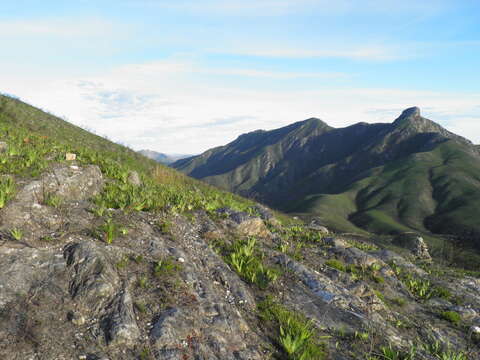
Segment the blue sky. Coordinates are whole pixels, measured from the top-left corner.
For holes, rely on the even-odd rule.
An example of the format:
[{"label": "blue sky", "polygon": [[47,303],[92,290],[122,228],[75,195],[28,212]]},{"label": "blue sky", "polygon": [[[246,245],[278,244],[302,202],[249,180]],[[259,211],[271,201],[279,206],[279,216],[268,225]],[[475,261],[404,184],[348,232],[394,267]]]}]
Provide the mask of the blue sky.
[{"label": "blue sky", "polygon": [[480,144],[480,2],[465,0],[384,1],[370,0],[221,0],[126,0],[32,1],[19,0],[3,4],[0,19],[1,58],[0,91],[12,94],[78,124],[138,149],[145,148],[172,153],[197,153],[232,140],[240,134],[260,128],[270,129],[315,116],[337,128],[359,122],[392,122],[403,108],[415,105],[421,107],[423,115]]}]

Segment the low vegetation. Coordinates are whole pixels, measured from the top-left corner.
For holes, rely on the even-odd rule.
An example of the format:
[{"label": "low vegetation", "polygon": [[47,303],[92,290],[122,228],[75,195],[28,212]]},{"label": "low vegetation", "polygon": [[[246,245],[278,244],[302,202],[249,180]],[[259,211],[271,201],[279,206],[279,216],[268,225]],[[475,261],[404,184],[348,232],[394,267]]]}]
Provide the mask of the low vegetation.
[{"label": "low vegetation", "polygon": [[272,298],[268,298],[258,305],[260,318],[274,327],[275,331],[276,341],[283,351],[288,360],[317,360],[324,359],[326,355],[325,350],[325,346],[321,343],[321,339],[318,335],[312,322],[308,320],[299,313],[291,311],[282,305],[278,304]]},{"label": "low vegetation", "polygon": [[228,264],[247,282],[254,284],[263,289],[267,287],[272,282],[276,281],[279,275],[279,270],[269,267],[264,265],[256,249],[256,239],[252,237],[245,240],[241,240],[237,241],[230,247],[228,255],[225,257]]},{"label": "low vegetation", "polygon": [[452,296],[451,292],[447,289],[440,286],[433,285],[430,280],[422,278],[406,271],[406,270],[394,263],[389,264],[395,273],[398,278],[403,282],[410,291],[417,299],[425,301],[433,297],[439,297],[449,300]]},{"label": "low vegetation", "polygon": [[440,314],[442,318],[451,323],[455,325],[459,325],[461,321],[461,317],[459,313],[454,311],[445,311]]}]

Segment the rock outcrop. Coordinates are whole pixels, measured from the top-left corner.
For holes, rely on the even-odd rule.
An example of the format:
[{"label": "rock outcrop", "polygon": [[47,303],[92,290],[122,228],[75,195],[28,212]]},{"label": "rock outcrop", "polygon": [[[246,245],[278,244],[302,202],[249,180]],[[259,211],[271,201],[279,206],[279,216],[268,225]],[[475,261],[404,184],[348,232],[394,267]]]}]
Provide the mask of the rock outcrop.
[{"label": "rock outcrop", "polygon": [[[187,216],[171,212],[147,212],[106,208],[103,214],[93,214],[90,199],[100,193],[105,181],[98,167],[93,166],[59,165],[36,180],[19,184],[17,194],[0,213],[4,231],[14,226],[23,229],[24,237],[19,240],[8,238],[0,244],[0,355],[2,359],[163,359],[261,360],[288,354],[282,344],[280,326],[270,318],[259,318],[260,304],[271,298],[305,321],[315,338],[323,339],[325,358],[354,360],[389,343],[400,352],[413,348],[421,338],[426,342],[432,339],[451,344],[457,352],[468,351],[472,359],[479,355],[478,345],[475,341],[480,323],[480,284],[478,278],[465,276],[452,282],[455,272],[433,277],[414,264],[391,251],[338,235],[326,238],[326,232],[313,227],[296,225],[295,231],[272,221],[274,215],[265,207],[254,208],[259,217],[225,207],[213,214],[203,211],[190,212]],[[261,286],[241,273],[228,256],[237,242],[256,240],[250,253],[262,267],[276,274],[266,286]],[[111,242],[97,233],[110,222],[122,229]],[[420,293],[407,282],[427,280],[431,291],[428,296]],[[446,321],[443,312],[455,312],[460,318],[461,326]],[[63,198],[61,207],[46,201],[47,193]],[[418,359],[431,359],[427,353],[418,351]],[[284,242],[292,247],[278,248]]]}]

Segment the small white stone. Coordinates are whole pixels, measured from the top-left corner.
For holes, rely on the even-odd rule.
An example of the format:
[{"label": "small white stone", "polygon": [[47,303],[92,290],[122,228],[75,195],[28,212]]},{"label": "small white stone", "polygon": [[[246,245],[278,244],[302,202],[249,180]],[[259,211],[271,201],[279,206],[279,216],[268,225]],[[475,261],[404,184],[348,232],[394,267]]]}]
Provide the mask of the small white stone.
[{"label": "small white stone", "polygon": [[180,256],[177,260],[178,262],[183,263],[185,262],[185,259],[181,257]]},{"label": "small white stone", "polygon": [[79,168],[79,167],[75,165],[71,165],[70,168],[73,170],[78,170]]},{"label": "small white stone", "polygon": [[42,208],[42,205],[38,204],[39,203],[34,203],[32,206],[32,208],[38,209]]},{"label": "small white stone", "polygon": [[480,334],[480,326],[472,326],[471,328],[471,332],[474,334]]}]

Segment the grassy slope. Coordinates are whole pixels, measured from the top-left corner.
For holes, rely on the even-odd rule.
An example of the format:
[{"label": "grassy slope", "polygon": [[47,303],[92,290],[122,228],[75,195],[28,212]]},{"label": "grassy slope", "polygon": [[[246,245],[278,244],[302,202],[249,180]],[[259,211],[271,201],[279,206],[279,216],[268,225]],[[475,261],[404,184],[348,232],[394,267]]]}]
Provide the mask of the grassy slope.
[{"label": "grassy slope", "polygon": [[301,212],[306,211],[322,217],[325,222],[334,228],[351,231],[359,227],[380,234],[388,234],[414,230],[427,234],[431,231],[446,234],[459,234],[470,244],[478,248],[480,233],[477,219],[480,208],[480,166],[474,166],[479,160],[474,158],[467,147],[449,141],[440,145],[430,152],[418,153],[391,163],[385,166],[374,169],[361,180],[356,182],[344,193],[332,195],[312,195],[295,206]]},{"label": "grassy slope", "polygon": [[[48,114],[21,101],[0,95],[0,140],[8,143],[8,151],[0,155],[0,173],[28,178],[37,176],[52,163],[65,161],[65,152],[77,153],[77,160],[81,163],[99,165],[105,177],[110,181],[99,201],[101,206],[139,210],[173,209],[179,211],[191,210],[199,208],[211,211],[219,207],[228,206],[241,210],[247,210],[253,203],[238,196],[224,192],[201,182],[185,176],[174,170],[159,164],[127,148],[90,133],[63,120]],[[138,171],[144,181],[144,186],[136,189],[128,184],[126,180],[129,172],[133,170]]]}]

